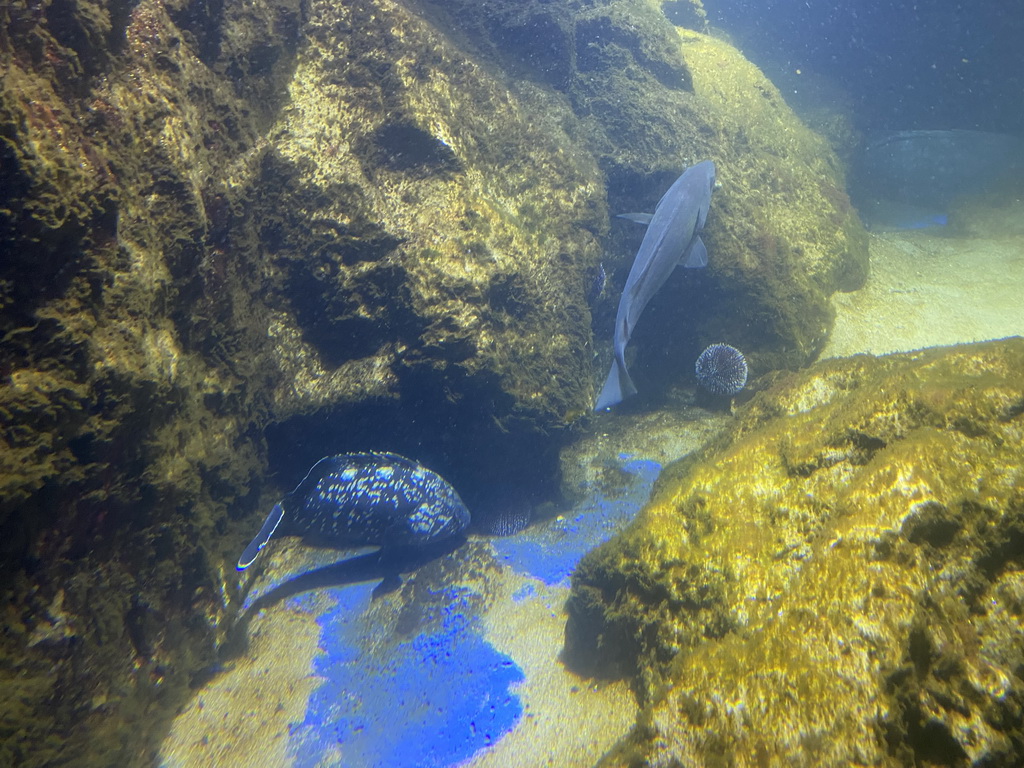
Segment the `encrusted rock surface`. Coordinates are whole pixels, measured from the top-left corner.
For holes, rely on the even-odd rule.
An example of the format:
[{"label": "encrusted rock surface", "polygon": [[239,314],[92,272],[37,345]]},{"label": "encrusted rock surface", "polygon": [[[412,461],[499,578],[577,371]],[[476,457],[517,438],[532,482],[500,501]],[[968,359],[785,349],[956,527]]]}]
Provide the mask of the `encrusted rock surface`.
[{"label": "encrusted rock surface", "polygon": [[[714,156],[722,178],[708,229],[714,267],[682,285],[683,299],[652,309],[648,340],[636,343],[667,382],[677,369],[656,363],[721,336],[742,344],[760,369],[808,363],[828,331],[826,296],[863,276],[865,252],[828,149],[803,129],[756,70],[723,44],[672,28],[654,2],[540,3],[397,3],[390,0],[207,2],[180,0],[14,0],[0,8],[0,564],[8,608],[0,649],[0,763],[104,765],[145,761],[192,678],[214,662],[234,608],[233,559],[274,498],[324,453],[372,448],[406,451],[447,475],[477,512],[485,501],[530,485],[531,501],[556,492],[559,437],[589,411],[609,346],[603,337],[615,307],[614,289],[587,305],[597,264],[612,253],[619,287],[640,235],[607,214],[654,201],[687,163]],[[664,322],[695,329],[677,339],[659,332]]]},{"label": "encrusted rock surface", "polygon": [[567,659],[589,674],[634,674],[646,708],[632,734],[601,765],[1018,765],[1024,757],[1024,612],[1024,339],[1013,339],[888,356],[830,360],[783,378],[740,409],[733,429],[697,456],[665,470],[650,504],[630,529],[584,558],[574,578],[567,635]]}]

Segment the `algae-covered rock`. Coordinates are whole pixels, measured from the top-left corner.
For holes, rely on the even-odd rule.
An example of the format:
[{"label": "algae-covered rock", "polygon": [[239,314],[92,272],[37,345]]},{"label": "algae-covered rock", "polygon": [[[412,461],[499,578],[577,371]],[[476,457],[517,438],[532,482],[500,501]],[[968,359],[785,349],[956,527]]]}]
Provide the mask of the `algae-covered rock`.
[{"label": "algae-covered rock", "polygon": [[[687,30],[679,30],[680,48],[693,82],[693,96],[683,101],[685,108],[664,130],[663,144],[682,143],[675,151],[692,160],[710,156],[717,163],[719,188],[715,191],[704,236],[709,252],[710,268],[699,274],[687,273],[665,286],[674,299],[654,304],[635,335],[640,367],[649,366],[664,386],[690,377],[698,352],[712,342],[727,341],[745,352],[754,371],[803,366],[817,357],[830,333],[834,317],[828,298],[834,291],[858,288],[867,276],[867,236],[844,190],[843,167],[823,139],[800,123],[771,81],[727,43]],[[609,194],[609,205],[614,210],[627,204]],[[664,328],[687,329],[686,333],[665,334]],[[662,107],[653,101],[644,108],[657,111]]]},{"label": "algae-covered rock", "polygon": [[1024,340],[1016,339],[888,356],[831,360],[784,379],[758,395],[740,411],[734,429],[698,457],[666,470],[649,505],[628,531],[585,557],[574,577],[567,636],[567,659],[592,675],[634,671],[647,707],[634,731],[602,765],[814,765],[1019,764],[1024,754],[1024,653],[1020,593],[1024,570]]},{"label": "algae-covered rock", "polygon": [[[323,3],[310,5],[303,40],[288,88],[290,103],[267,132],[271,142],[245,182],[271,278],[273,312],[270,329],[275,358],[284,361],[286,385],[275,393],[275,409],[284,433],[327,418],[352,449],[369,436],[351,428],[353,406],[392,401],[383,411],[410,450],[446,456],[458,482],[483,485],[483,477],[508,485],[507,461],[538,477],[550,472],[530,457],[548,454],[538,441],[546,431],[572,422],[592,398],[587,274],[600,260],[598,234],[607,226],[602,179],[591,155],[559,125],[455,45],[445,31],[398,3]],[[436,438],[454,420],[467,420],[476,422],[441,449]],[[533,450],[507,452],[503,445],[533,441]]]},{"label": "algae-covered rock", "polygon": [[0,642],[0,682],[11,695],[0,702],[0,764],[128,765],[145,759],[195,676],[214,662],[235,611],[233,564],[256,515],[263,514],[282,486],[324,454],[349,449],[402,449],[442,470],[470,498],[532,478],[540,489],[557,484],[557,441],[549,438],[589,406],[592,390],[585,272],[597,263],[598,234],[607,226],[601,178],[593,159],[559,127],[560,113],[535,109],[424,17],[393,1],[303,5],[289,0],[231,4],[152,0],[126,5],[77,0],[59,3],[14,2],[0,10],[0,339],[0,569],[10,610]]}]

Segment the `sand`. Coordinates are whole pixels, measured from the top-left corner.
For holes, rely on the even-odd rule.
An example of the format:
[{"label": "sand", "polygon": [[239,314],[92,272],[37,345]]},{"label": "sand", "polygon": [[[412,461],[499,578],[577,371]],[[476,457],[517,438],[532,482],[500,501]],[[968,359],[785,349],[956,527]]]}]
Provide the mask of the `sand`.
[{"label": "sand", "polygon": [[1024,235],[953,237],[941,229],[872,234],[870,244],[871,272],[867,283],[861,290],[832,297],[837,313],[835,329],[821,357],[841,357],[863,352],[878,354],[1024,335]]}]

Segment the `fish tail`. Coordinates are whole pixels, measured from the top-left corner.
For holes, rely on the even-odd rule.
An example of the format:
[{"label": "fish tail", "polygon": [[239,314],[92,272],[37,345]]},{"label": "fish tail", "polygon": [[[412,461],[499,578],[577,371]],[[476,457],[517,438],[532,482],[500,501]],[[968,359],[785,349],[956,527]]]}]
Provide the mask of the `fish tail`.
[{"label": "fish tail", "polygon": [[624,363],[617,359],[613,363],[597,400],[594,410],[598,411],[616,405],[624,399],[638,393],[629,375]]},{"label": "fish tail", "polygon": [[249,567],[268,542],[282,520],[284,511],[280,503],[274,505],[274,506],[259,532],[244,550],[237,564],[237,570],[241,571]]}]

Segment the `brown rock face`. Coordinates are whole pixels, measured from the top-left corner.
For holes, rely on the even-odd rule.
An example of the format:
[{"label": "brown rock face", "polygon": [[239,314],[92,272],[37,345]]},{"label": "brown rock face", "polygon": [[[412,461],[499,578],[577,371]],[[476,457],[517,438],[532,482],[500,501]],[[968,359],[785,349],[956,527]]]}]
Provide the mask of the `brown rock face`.
[{"label": "brown rock face", "polygon": [[723,753],[732,765],[815,765],[1018,764],[1022,758],[1022,664],[1020,595],[1024,580],[1024,340],[1016,339],[877,358],[864,356],[828,361],[779,381],[742,408],[733,431],[696,459],[666,470],[651,504],[631,529],[586,557],[574,578],[566,648],[569,659],[591,674],[633,672],[648,706],[632,736],[603,765],[711,765]]}]

